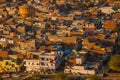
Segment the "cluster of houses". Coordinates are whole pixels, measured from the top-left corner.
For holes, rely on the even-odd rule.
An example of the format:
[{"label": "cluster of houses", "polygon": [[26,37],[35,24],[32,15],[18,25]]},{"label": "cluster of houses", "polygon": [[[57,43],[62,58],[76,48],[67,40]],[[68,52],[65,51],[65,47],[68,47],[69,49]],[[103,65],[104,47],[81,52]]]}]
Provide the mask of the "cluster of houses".
[{"label": "cluster of houses", "polygon": [[[103,1],[104,5],[99,4],[100,0],[0,0],[0,72],[3,73],[15,72],[18,73],[24,71],[30,72],[33,71],[41,71],[39,72],[50,70],[54,72],[55,71],[63,70],[65,73],[69,73],[90,74],[95,74],[100,71],[103,65],[109,58],[113,51],[113,47],[116,42],[117,37],[120,35],[116,30],[120,27],[120,9],[114,10],[113,7],[116,3],[120,3],[119,1],[105,0]],[[34,7],[36,13],[32,13],[32,17],[24,17],[19,13],[19,9],[22,7],[23,8],[27,8],[24,6],[29,6],[27,5]],[[76,3],[80,3],[89,4],[90,2],[95,3],[94,7],[88,7],[81,9],[76,8]],[[23,9],[23,15],[28,15],[26,14],[25,14]],[[68,9],[71,8],[70,10]]]}]

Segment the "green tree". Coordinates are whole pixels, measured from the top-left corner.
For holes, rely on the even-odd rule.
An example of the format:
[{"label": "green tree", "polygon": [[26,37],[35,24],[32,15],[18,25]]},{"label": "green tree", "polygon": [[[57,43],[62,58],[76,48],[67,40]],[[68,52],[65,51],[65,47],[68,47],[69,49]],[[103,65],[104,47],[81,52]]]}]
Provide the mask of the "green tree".
[{"label": "green tree", "polygon": [[53,0],[52,3],[52,4],[56,4],[56,0]]},{"label": "green tree", "polygon": [[31,80],[33,78],[31,77],[27,77],[29,78],[25,78],[24,80]]},{"label": "green tree", "polygon": [[30,77],[25,78],[24,80],[41,80],[41,78],[40,73],[37,72],[35,73]]},{"label": "green tree", "polygon": [[88,4],[83,3],[79,3],[78,2],[74,3],[74,4],[77,9],[82,9],[88,6],[86,5]]},{"label": "green tree", "polygon": [[115,32],[120,32],[120,28],[118,26],[115,30]]},{"label": "green tree", "polygon": [[117,45],[120,46],[120,41],[119,42],[118,40]]},{"label": "green tree", "polygon": [[40,73],[37,72],[33,74],[32,77],[33,80],[40,80],[40,76],[41,78]]},{"label": "green tree", "polygon": [[70,80],[70,78],[66,75],[68,74],[62,73],[64,72],[60,72],[56,74],[54,80]]},{"label": "green tree", "polygon": [[101,79],[97,76],[95,75],[91,75],[93,76],[90,76],[89,80],[99,80]]},{"label": "green tree", "polygon": [[120,55],[119,54],[115,54],[117,55],[112,56],[110,62],[108,63],[110,68],[115,71],[120,71]]}]

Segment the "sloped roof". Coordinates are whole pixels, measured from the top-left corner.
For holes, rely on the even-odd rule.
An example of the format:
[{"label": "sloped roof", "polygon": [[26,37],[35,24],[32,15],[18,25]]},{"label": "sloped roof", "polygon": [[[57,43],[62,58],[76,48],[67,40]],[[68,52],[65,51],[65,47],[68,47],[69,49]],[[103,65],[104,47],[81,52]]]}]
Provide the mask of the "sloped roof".
[{"label": "sloped roof", "polygon": [[8,56],[8,52],[2,51],[0,51],[0,57],[5,58],[9,57]]},{"label": "sloped roof", "polygon": [[120,19],[120,13],[116,13],[111,16],[114,18]]},{"label": "sloped roof", "polygon": [[24,55],[20,53],[18,55],[17,53],[17,58],[24,58]]}]

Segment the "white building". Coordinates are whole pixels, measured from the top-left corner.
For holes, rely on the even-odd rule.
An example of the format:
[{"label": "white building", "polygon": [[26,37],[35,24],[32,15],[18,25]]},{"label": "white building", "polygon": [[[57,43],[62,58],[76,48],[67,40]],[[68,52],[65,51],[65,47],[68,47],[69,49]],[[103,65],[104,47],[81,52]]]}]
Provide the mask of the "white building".
[{"label": "white building", "polygon": [[77,56],[76,59],[76,64],[81,64],[86,60],[86,56],[84,55],[80,55],[82,56]]},{"label": "white building", "polygon": [[102,7],[99,9],[103,12],[101,13],[110,14],[116,12],[111,8],[113,7]]},{"label": "white building", "polygon": [[[83,54],[83,55],[78,55],[78,56],[76,56],[76,64],[74,66],[71,67],[69,65],[65,67],[64,71],[65,73],[72,73],[72,74],[79,73],[79,74],[85,74],[86,75],[86,74],[91,74],[91,75],[94,75],[96,73],[97,70],[99,65],[96,65],[96,63],[93,63],[89,65],[84,65],[83,63],[85,62],[86,59],[86,54]],[[90,67],[88,68],[88,67]],[[89,69],[89,68],[91,68]]]},{"label": "white building", "polygon": [[26,67],[26,71],[39,71],[40,69],[40,64],[39,66],[40,62],[39,60],[34,60],[30,59],[28,60],[24,60],[24,66]]},{"label": "white building", "polygon": [[44,53],[40,54],[39,58],[40,56],[40,69],[51,69],[55,70],[56,66],[56,62],[55,58],[56,58],[55,52],[50,52],[52,53]]},{"label": "white building", "polygon": [[39,56],[39,59],[33,60],[35,59],[28,59],[24,60],[24,66],[26,67],[26,71],[33,71],[46,70],[48,69],[52,70],[56,70],[57,68],[58,67],[59,67],[62,60],[60,60],[62,56],[61,55],[63,54],[59,55],[58,54],[58,53],[54,51],[52,52],[36,52],[38,53],[33,52],[32,55],[36,55]]},{"label": "white building", "polygon": [[84,66],[75,66],[71,67],[71,68],[67,66],[64,71],[66,73],[73,73],[74,75],[74,73],[87,74],[93,75],[97,72],[96,71],[95,69],[89,70],[84,68]]}]

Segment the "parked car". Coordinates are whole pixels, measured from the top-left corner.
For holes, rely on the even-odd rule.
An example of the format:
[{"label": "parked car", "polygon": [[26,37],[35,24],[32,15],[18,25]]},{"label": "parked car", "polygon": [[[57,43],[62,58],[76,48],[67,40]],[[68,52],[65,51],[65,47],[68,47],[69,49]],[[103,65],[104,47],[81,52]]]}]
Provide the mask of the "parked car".
[{"label": "parked car", "polygon": [[11,76],[8,74],[6,74],[1,77],[5,78],[9,78]]},{"label": "parked car", "polygon": [[18,74],[12,74],[11,77],[20,77],[20,75]]},{"label": "parked car", "polygon": [[27,73],[19,73],[20,76],[27,76],[29,74]]}]

